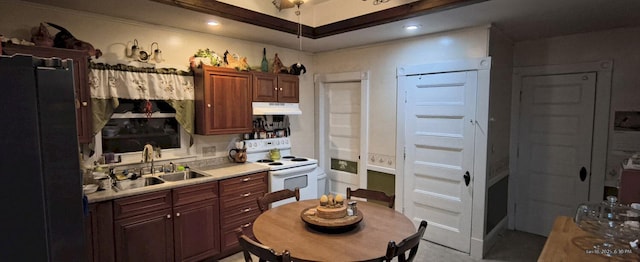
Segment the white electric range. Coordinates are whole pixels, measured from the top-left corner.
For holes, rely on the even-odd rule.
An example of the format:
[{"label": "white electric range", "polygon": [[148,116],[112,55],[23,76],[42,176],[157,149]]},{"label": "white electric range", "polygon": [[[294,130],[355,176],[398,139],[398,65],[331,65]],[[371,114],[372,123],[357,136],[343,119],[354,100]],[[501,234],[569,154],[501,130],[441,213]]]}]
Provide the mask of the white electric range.
[{"label": "white electric range", "polygon": [[[288,137],[279,138],[244,140],[247,151],[247,161],[263,165],[269,167],[269,190],[272,192],[284,189],[291,189],[300,188],[300,200],[313,199],[318,199],[318,176],[320,171],[316,159],[291,155],[291,143]],[[274,149],[278,149],[280,153],[280,159],[270,159],[269,151]],[[282,200],[271,205],[273,207],[295,201],[294,199]]]}]

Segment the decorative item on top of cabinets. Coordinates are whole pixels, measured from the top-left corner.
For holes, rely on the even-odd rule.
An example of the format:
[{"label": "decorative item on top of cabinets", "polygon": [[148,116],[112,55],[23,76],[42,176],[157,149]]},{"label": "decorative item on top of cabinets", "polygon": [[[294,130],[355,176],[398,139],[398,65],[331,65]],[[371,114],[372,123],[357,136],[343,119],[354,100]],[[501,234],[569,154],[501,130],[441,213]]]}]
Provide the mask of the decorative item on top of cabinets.
[{"label": "decorative item on top of cabinets", "polygon": [[270,102],[291,103],[295,103],[299,102],[299,81],[298,76],[286,74],[277,74],[257,72],[252,72],[253,80],[253,102]]},{"label": "decorative item on top of cabinets", "polygon": [[31,36],[32,34],[31,40],[36,46],[53,47],[54,44],[53,39],[46,26],[44,23],[39,23],[41,24],[37,27],[33,27],[31,30]]},{"label": "decorative item on top of cabinets", "polygon": [[191,68],[198,68],[202,65],[215,66],[220,66],[223,61],[224,60],[213,51],[208,48],[204,50],[200,49],[189,59]]},{"label": "decorative item on top of cabinets", "polygon": [[229,68],[233,68],[239,71],[249,71],[250,67],[247,61],[247,57],[240,57],[239,55],[235,54],[230,54],[228,50],[224,52],[224,57],[225,67]]},{"label": "decorative item on top of cabinets", "polygon": [[59,32],[55,35],[54,40],[54,47],[61,48],[79,50],[83,50],[88,52],[90,56],[95,56],[95,58],[99,58],[102,54],[101,49],[95,49],[90,43],[80,40],[76,38],[66,29],[58,25],[51,23],[47,22],[47,24],[59,30]]},{"label": "decorative item on top of cabinets", "polygon": [[261,63],[261,71],[264,72],[268,72],[268,61],[266,57],[266,48],[263,48],[263,57]]},{"label": "decorative item on top of cabinets", "polygon": [[[156,42],[152,42],[150,49],[154,51],[151,53],[145,51],[143,47],[139,45],[136,38],[132,43],[131,47],[127,47],[125,50],[125,56],[133,59],[139,62],[147,63],[154,60],[157,64],[165,60],[162,57],[162,52],[159,48],[159,44]],[[153,48],[155,44],[155,49]]]},{"label": "decorative item on top of cabinets", "polygon": [[306,67],[300,63],[299,62],[294,64],[290,67],[289,73],[293,75],[298,75],[305,74],[306,72]]},{"label": "decorative item on top of cabinets", "polygon": [[194,92],[195,104],[195,132],[202,135],[225,134],[239,134],[252,132],[252,93],[251,86],[252,80],[250,72],[242,72],[232,69],[202,65],[202,68],[194,68],[195,73],[194,78],[195,88]]},{"label": "decorative item on top of cabinets", "polygon": [[283,64],[278,56],[278,55],[276,52],[272,66],[272,73],[289,73],[289,69]]}]

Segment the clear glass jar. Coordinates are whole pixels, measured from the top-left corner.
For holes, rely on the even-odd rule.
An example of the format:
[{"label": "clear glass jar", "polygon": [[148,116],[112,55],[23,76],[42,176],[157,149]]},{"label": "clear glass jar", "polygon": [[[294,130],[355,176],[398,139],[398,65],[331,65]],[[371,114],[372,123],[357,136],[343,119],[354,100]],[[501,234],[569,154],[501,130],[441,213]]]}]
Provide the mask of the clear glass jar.
[{"label": "clear glass jar", "polygon": [[[604,249],[609,250],[619,247],[629,249],[633,247],[629,243],[639,239],[640,237],[640,210],[632,208],[626,205],[622,205],[617,202],[617,198],[613,196],[608,196],[606,200],[600,203],[588,203],[580,204],[578,208],[574,219],[576,224],[583,230],[593,234],[598,237],[602,238],[603,242],[595,244],[593,248],[600,250]],[[637,250],[632,251],[637,252]]]}]

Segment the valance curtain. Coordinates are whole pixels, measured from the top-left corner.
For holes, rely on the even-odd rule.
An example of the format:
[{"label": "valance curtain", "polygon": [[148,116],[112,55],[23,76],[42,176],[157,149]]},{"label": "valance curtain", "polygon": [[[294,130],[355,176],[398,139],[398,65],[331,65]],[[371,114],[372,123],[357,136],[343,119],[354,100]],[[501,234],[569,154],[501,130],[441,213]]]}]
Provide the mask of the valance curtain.
[{"label": "valance curtain", "polygon": [[123,65],[112,65],[91,63],[89,76],[90,82],[94,134],[103,128],[111,117],[115,109],[119,105],[118,98],[146,100],[164,100],[176,110],[176,120],[189,134],[193,134],[194,128],[194,82],[192,73],[173,69],[142,68]]}]

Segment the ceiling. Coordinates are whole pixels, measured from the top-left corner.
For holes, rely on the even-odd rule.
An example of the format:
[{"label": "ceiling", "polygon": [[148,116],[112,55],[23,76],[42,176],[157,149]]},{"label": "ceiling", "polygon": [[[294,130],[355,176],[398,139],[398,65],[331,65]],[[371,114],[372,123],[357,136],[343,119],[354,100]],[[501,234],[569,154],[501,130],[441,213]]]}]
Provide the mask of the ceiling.
[{"label": "ceiling", "polygon": [[[300,7],[301,16],[295,16],[296,7],[278,11],[269,0],[183,0],[179,1],[171,0],[108,0],[96,1],[74,0],[25,0],[31,2],[95,13],[153,24],[218,35],[296,49],[302,46],[302,50],[310,52],[321,52],[470,27],[492,24],[504,32],[515,41],[520,41],[629,26],[640,26],[640,1],[634,0],[447,0],[394,0],[376,5],[371,4],[375,0],[307,0]],[[424,6],[429,3],[458,2],[462,3],[418,12],[400,14],[393,19],[383,15],[404,7]],[[176,6],[180,2],[192,3],[197,2],[215,6],[216,10],[207,10],[210,14]],[[317,29],[348,25],[346,31],[335,30],[325,35],[314,33]],[[298,20],[303,26],[304,32],[301,46],[296,31]],[[418,24],[422,27],[412,32],[405,31],[402,27],[409,24]],[[220,22],[220,26],[210,27],[205,23],[213,20]],[[390,21],[380,24],[371,21],[382,17]],[[369,23],[362,25],[356,25],[363,22],[363,16]],[[268,21],[275,25],[264,27]]]}]

